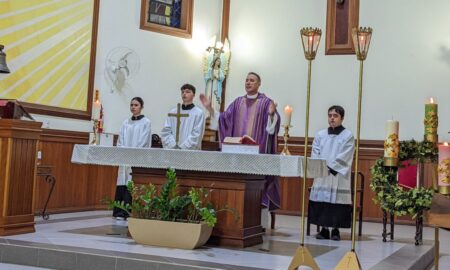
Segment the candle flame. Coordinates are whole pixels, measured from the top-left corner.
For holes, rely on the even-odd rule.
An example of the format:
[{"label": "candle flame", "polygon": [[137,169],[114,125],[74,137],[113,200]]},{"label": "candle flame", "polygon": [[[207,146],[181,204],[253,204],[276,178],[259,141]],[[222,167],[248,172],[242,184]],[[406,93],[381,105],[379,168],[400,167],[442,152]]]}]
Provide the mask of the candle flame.
[{"label": "candle flame", "polygon": [[97,105],[100,104],[99,91],[100,90],[95,90],[95,94],[94,101]]},{"label": "candle flame", "polygon": [[429,100],[431,104],[434,104],[434,98],[432,97],[431,96]]},{"label": "candle flame", "polygon": [[444,144],[444,146],[448,146],[448,142],[444,142],[443,146]]}]

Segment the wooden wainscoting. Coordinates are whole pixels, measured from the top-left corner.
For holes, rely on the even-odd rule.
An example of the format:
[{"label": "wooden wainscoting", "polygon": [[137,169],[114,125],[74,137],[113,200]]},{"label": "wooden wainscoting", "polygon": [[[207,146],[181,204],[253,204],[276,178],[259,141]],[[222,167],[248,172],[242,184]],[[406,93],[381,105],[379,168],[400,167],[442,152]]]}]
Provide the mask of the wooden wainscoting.
[{"label": "wooden wainscoting", "polygon": [[[64,131],[60,130],[43,129],[43,131],[39,145],[42,155],[41,165],[46,165],[53,166],[52,172],[56,179],[56,185],[48,205],[48,213],[54,213],[80,211],[99,209],[106,209],[105,205],[100,202],[105,197],[113,198],[115,190],[117,173],[117,168],[105,166],[80,165],[71,163],[71,157],[74,144],[87,144],[89,139],[89,134],[85,132]],[[35,213],[41,211],[46,201],[50,186],[43,178],[38,176],[35,193]]]}]

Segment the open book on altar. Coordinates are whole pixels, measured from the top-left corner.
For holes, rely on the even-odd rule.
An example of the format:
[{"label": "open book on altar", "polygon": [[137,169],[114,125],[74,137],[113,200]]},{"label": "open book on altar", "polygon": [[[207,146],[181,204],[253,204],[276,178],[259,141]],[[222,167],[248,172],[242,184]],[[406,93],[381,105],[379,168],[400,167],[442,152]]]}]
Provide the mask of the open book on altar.
[{"label": "open book on altar", "polygon": [[231,153],[247,153],[258,154],[259,152],[259,146],[255,140],[251,137],[247,135],[245,135],[241,137],[227,137],[225,138],[223,143],[222,144],[222,152]]}]

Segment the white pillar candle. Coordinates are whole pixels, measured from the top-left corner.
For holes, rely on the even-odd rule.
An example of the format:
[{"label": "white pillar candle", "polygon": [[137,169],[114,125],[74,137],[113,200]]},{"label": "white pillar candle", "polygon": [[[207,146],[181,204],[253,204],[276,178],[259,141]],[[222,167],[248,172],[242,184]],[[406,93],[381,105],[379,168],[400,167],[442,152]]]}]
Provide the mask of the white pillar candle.
[{"label": "white pillar candle", "polygon": [[450,147],[446,141],[445,143],[438,146],[439,152],[438,176],[438,186],[441,187],[446,187],[450,186]]},{"label": "white pillar candle", "polygon": [[394,120],[388,120],[385,125],[386,129],[386,136],[384,144],[384,160],[385,166],[397,166],[398,160],[399,150],[399,122]]},{"label": "white pillar candle", "polygon": [[291,108],[288,104],[284,109],[285,119],[285,124],[286,126],[290,126],[291,122],[292,110],[292,106]]},{"label": "white pillar candle", "polygon": [[100,118],[101,104],[99,96],[99,90],[95,90],[95,95],[93,103],[92,114],[92,119],[94,120],[98,120]]}]

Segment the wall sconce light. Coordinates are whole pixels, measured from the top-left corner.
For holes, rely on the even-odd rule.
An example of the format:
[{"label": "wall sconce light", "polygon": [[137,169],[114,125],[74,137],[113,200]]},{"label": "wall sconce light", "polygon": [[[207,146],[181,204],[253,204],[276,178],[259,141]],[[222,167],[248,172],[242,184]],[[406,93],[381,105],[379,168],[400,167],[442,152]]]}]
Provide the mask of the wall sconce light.
[{"label": "wall sconce light", "polygon": [[215,56],[220,56],[221,53],[226,53],[230,52],[230,49],[228,39],[225,39],[225,41],[223,44],[221,41],[217,41],[216,43],[216,36],[213,36],[210,40],[209,45],[206,50],[209,53],[213,52]]},{"label": "wall sconce light", "polygon": [[6,55],[3,51],[4,47],[5,46],[0,44],[0,73],[10,73],[10,71],[8,67],[7,66],[6,59]]}]

